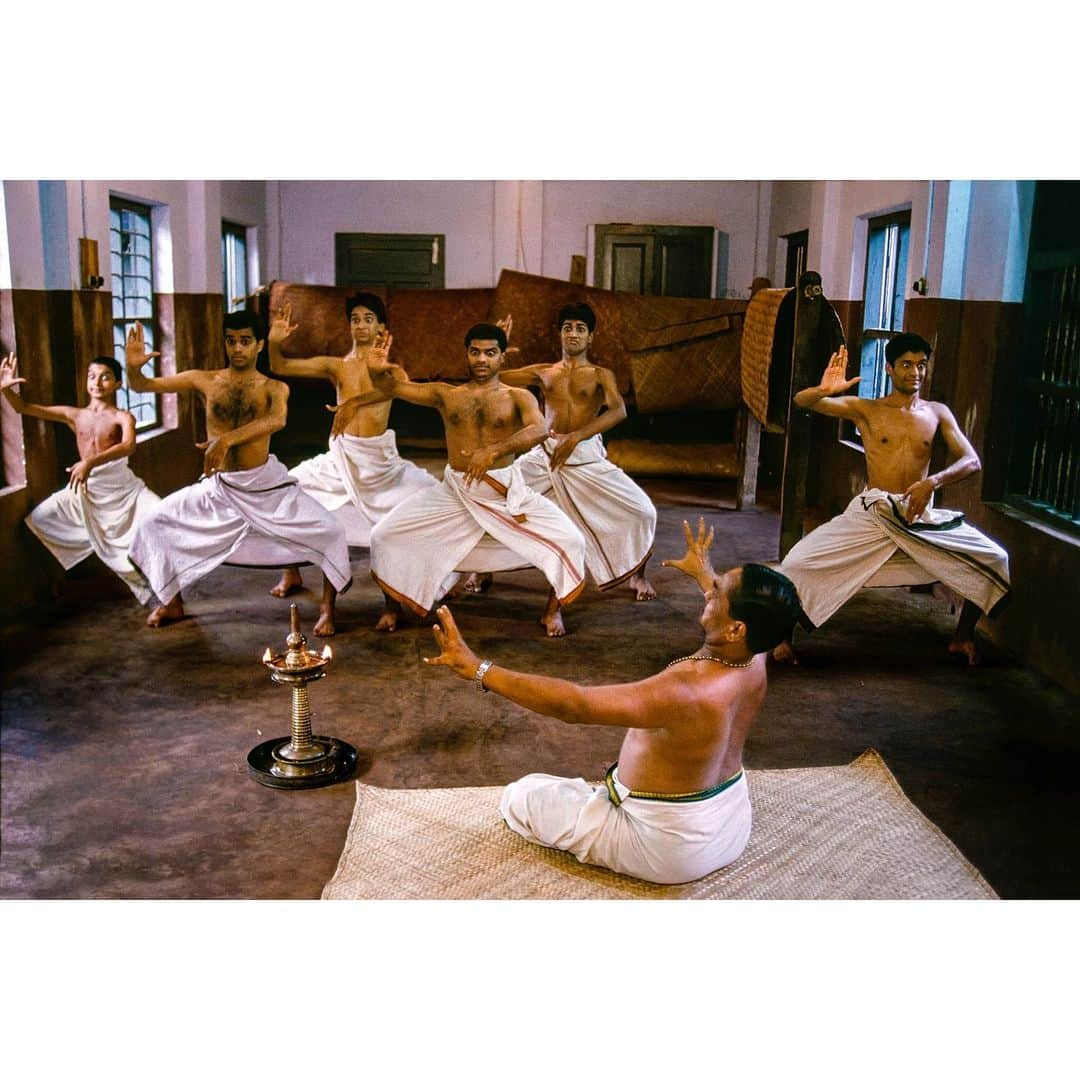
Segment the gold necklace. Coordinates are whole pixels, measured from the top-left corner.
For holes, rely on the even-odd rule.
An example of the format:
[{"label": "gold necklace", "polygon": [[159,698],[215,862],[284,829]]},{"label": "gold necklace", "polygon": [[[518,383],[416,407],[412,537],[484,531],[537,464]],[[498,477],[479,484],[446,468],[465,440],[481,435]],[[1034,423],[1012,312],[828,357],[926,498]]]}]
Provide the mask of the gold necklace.
[{"label": "gold necklace", "polygon": [[754,656],[744,663],[737,663],[726,660],[722,658],[709,655],[689,655],[672,660],[666,667],[669,667],[687,660],[705,660],[718,663],[730,668],[748,668],[754,663]]}]

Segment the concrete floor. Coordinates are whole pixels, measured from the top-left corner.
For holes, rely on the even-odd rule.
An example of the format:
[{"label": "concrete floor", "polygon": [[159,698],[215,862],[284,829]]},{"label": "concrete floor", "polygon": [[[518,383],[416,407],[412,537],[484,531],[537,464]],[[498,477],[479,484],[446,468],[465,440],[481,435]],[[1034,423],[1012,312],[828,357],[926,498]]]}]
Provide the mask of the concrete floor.
[{"label": "concrete floor", "polygon": [[[316,898],[336,865],[354,803],[352,783],[296,792],[268,789],[248,779],[245,755],[255,744],[289,732],[289,693],[271,682],[258,660],[266,646],[281,647],[288,629],[288,604],[267,595],[277,573],[220,567],[187,596],[191,619],[156,633],[142,627],[143,615],[120,584],[91,568],[69,577],[53,611],[17,615],[0,629],[4,666],[0,820],[0,896],[32,898]],[[877,748],[915,804],[949,836],[1004,898],[1080,897],[1080,733],[1078,700],[1002,656],[972,671],[945,652],[954,619],[935,596],[894,590],[864,591],[816,634],[798,636],[803,665],[771,671],[769,696],[745,751],[749,769],[844,764],[868,747]],[[359,779],[386,787],[496,785],[534,770],[597,777],[616,754],[622,731],[564,725],[529,713],[420,662],[434,651],[430,630],[414,623],[390,636],[371,630],[382,605],[364,556],[354,562],[355,586],[341,599],[331,674],[310,689],[315,732],[345,739],[360,749]],[[451,605],[475,650],[508,665],[591,683],[639,679],[699,645],[700,594],[677,572],[658,568],[659,559],[682,553],[681,520],[703,513],[716,530],[715,565],[775,558],[779,524],[774,508],[735,513],[725,485],[645,481],[660,510],[653,581],[660,595],[653,603],[588,590],[567,613],[568,638],[547,641],[536,624],[546,587],[537,571],[503,576],[485,597],[463,597]],[[309,633],[316,611],[318,575],[308,568],[299,602],[303,629]]]}]

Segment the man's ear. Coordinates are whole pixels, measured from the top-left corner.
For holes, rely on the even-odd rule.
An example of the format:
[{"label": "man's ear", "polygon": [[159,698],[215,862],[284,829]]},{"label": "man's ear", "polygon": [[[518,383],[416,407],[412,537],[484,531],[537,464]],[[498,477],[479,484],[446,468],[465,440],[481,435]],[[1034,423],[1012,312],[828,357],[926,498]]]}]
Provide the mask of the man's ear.
[{"label": "man's ear", "polygon": [[735,642],[745,639],[747,631],[746,624],[739,620],[732,620],[728,625],[725,631],[725,637],[728,641]]}]

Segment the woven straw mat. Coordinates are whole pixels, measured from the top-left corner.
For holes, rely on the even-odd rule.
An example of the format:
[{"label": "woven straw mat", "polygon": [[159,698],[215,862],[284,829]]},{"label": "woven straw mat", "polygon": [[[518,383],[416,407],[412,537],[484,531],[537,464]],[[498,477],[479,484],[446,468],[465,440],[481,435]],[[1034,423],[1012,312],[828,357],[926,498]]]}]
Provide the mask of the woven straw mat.
[{"label": "woven straw mat", "polygon": [[766,424],[769,401],[769,377],[777,315],[782,301],[791,289],[761,289],[752,297],[747,308],[741,343],[740,366],[743,398],[749,410],[762,424]]},{"label": "woven straw mat", "polygon": [[323,899],[630,899],[634,898],[741,899],[992,899],[997,895],[947,838],[909,801],[876,751],[868,750],[848,766],[748,771],[754,817],[752,836],[745,851],[734,863],[698,881],[678,886],[656,886],[580,863],[571,855],[531,844],[510,831],[498,813],[500,787],[405,790],[382,789],[358,783],[356,805],[338,868],[323,892]]}]

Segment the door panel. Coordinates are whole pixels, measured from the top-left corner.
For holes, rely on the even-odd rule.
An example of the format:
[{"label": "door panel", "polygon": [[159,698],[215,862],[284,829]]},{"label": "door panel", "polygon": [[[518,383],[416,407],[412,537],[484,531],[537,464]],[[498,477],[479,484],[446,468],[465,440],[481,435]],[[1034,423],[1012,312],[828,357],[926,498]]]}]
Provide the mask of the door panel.
[{"label": "door panel", "polygon": [[405,288],[444,288],[445,234],[397,234],[337,233],[335,237],[335,284],[339,286],[380,286]]},{"label": "door panel", "polygon": [[707,226],[660,226],[611,224],[596,226],[596,253],[594,267],[594,284],[599,287],[641,294],[706,298],[711,295],[714,228]]}]

